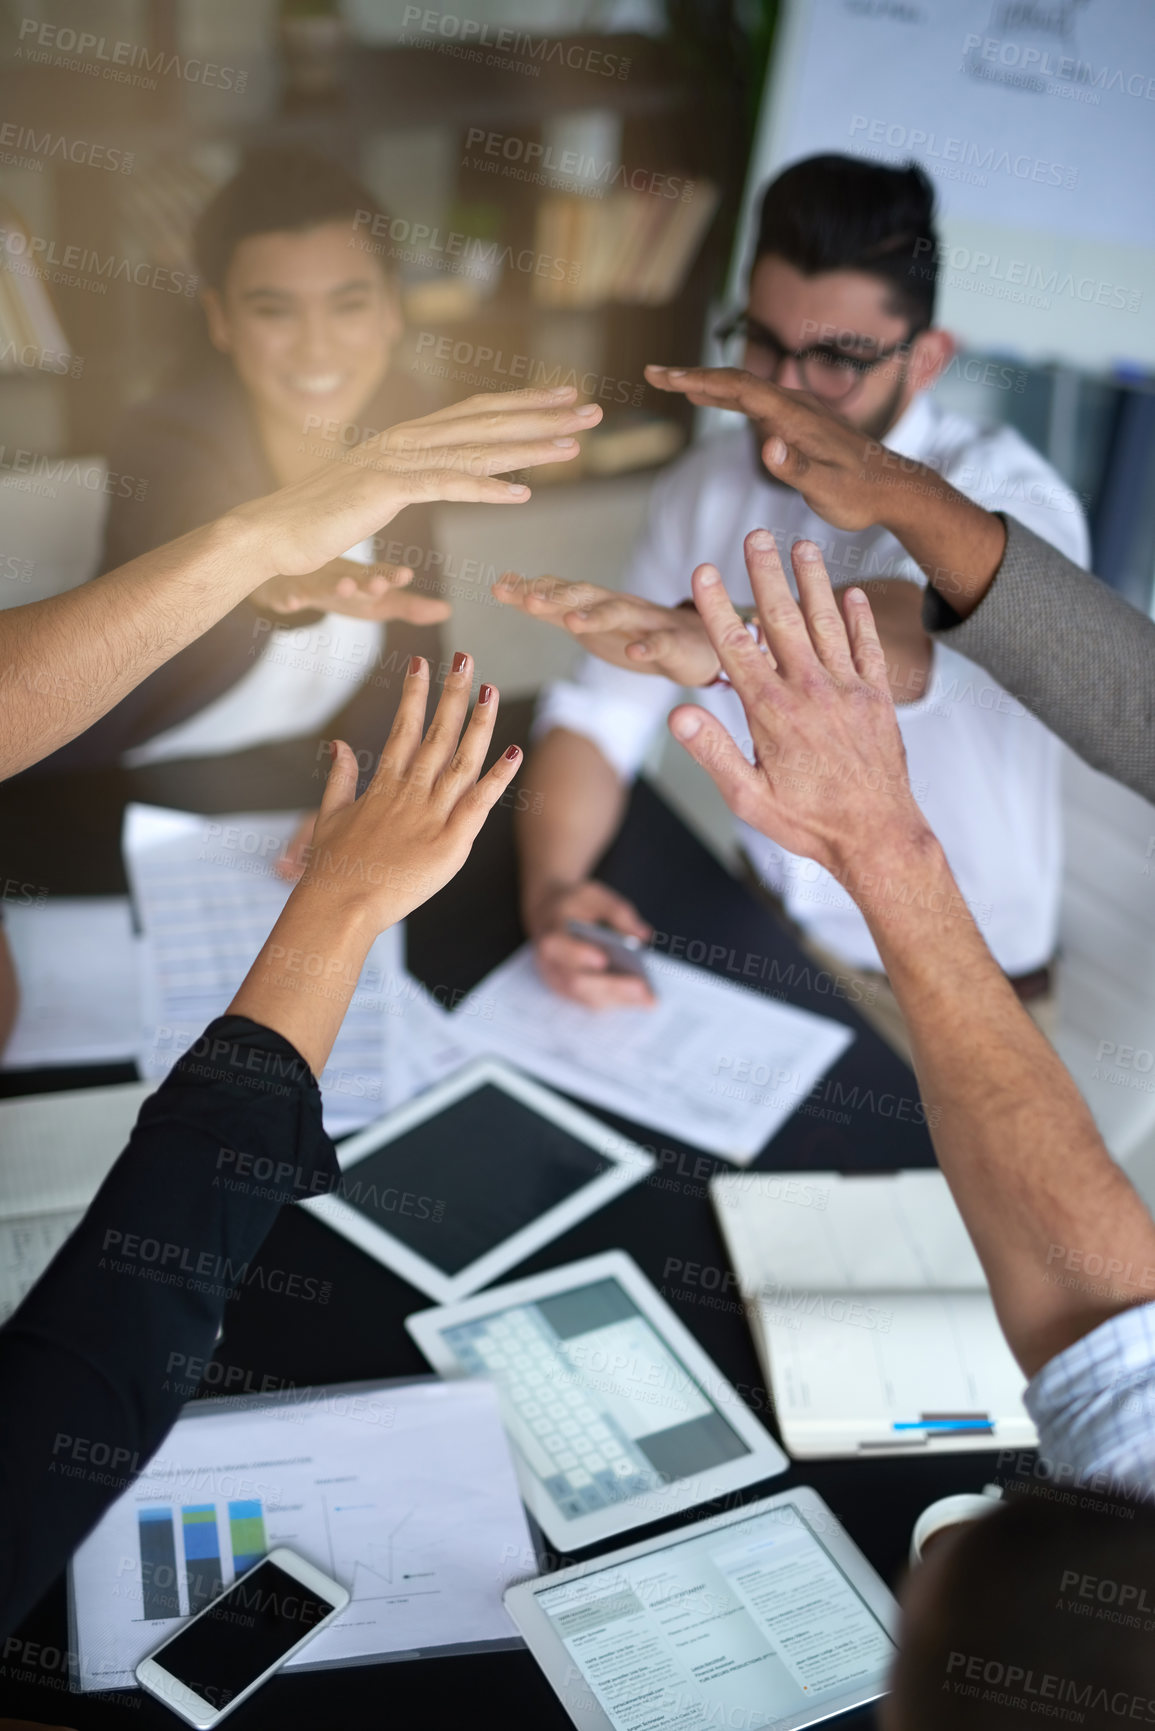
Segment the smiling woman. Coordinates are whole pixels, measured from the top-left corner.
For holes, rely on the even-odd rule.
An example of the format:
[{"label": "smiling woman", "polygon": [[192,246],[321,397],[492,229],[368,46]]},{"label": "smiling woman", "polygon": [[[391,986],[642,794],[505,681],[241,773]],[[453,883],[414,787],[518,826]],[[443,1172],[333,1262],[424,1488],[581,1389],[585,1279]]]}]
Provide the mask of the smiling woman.
[{"label": "smiling woman", "polygon": [[402,325],[396,285],[385,261],[352,248],[354,218],[375,203],[368,191],[338,168],[311,157],[272,151],[251,155],[243,171],[206,210],[197,228],[196,249],[203,282],[202,300],[213,345],[228,357],[248,396],[264,448],[282,484],[299,478],[318,463],[302,434],[320,425],[316,417],[356,424],[381,387]]},{"label": "smiling woman", "polygon": [[[219,358],[130,412],[112,443],[112,467],[145,477],[143,496],[111,502],[101,569],[116,567],[251,500],[310,475],[329,461],[350,460],[350,446],[427,408],[389,372],[402,327],[399,299],[389,261],[351,246],[356,216],[378,207],[370,191],[342,166],[296,148],[253,150],[201,214],[194,233],[194,253],[209,338]],[[85,734],[41,766],[37,773],[223,754],[287,739],[340,735],[374,758],[390,724],[400,680],[388,675],[415,654],[440,662],[438,624],[450,611],[441,599],[411,591],[412,570],[375,565],[372,541],[365,541],[308,578],[274,576],[202,638],[171,660]],[[430,512],[419,506],[406,512],[406,548],[419,548],[427,568],[432,548]],[[302,652],[298,630],[286,637],[281,627],[314,627]]]}]

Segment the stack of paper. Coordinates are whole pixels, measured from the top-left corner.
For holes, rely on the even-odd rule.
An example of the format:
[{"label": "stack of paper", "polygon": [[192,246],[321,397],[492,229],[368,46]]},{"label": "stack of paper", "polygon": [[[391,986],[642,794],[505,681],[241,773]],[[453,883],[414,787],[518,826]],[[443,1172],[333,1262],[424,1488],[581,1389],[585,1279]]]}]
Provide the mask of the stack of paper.
[{"label": "stack of paper", "polygon": [[887,1176],[855,1178],[829,1173],[759,1173],[713,1179],[711,1194],[768,1383],[785,1447],[797,1458],[821,1458],[931,1450],[942,1452],[1034,1446],[1037,1436],[1022,1404],[1024,1378],[1004,1339],[978,1258],[941,1172],[907,1171]]},{"label": "stack of paper", "polygon": [[0,1103],[0,1323],[7,1319],[75,1227],[129,1137],[142,1103],[152,1090],[150,1084],[132,1084],[27,1097]]},{"label": "stack of paper", "polygon": [[497,1055],[570,1094],[742,1165],[756,1156],[855,1037],[848,1027],[732,984],[690,964],[665,958],[647,963],[658,1004],[648,1009],[595,1012],[557,997],[541,981],[528,946],[488,975],[452,1015],[476,1050]]}]

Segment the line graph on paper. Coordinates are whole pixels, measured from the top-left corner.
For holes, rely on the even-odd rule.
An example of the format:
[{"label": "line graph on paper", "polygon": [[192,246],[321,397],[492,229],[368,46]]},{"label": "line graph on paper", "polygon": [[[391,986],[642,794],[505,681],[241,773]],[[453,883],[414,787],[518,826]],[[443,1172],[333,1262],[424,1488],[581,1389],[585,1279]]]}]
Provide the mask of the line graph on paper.
[{"label": "line graph on paper", "polygon": [[365,1499],[352,1484],[347,1498],[322,1491],[322,1503],[332,1576],[348,1585],[356,1602],[437,1595],[443,1591],[434,1555],[444,1541],[441,1533],[432,1531],[424,1510],[414,1507],[389,1510],[375,1500]]}]

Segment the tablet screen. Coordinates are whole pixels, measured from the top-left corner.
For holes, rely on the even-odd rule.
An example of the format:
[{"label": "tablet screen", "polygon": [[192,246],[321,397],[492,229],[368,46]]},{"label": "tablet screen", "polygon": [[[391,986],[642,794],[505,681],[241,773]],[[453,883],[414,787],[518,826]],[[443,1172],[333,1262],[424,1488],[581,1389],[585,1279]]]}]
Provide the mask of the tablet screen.
[{"label": "tablet screen", "polygon": [[851,1690],[883,1689],[894,1648],[884,1628],[795,1506],[785,1502],[756,1516],[658,1549],[534,1594],[573,1665],[617,1731],[658,1724],[671,1727],[739,1726],[748,1731],[815,1710]]},{"label": "tablet screen", "polygon": [[456,1274],[569,1198],[609,1168],[611,1163],[586,1143],[498,1087],[486,1083],[398,1136],[351,1167],[334,1194],[446,1275]]},{"label": "tablet screen", "polygon": [[498,1383],[504,1424],[512,1442],[564,1518],[575,1519],[749,1455],[750,1449],[616,1279],[604,1278],[445,1328],[441,1337],[467,1373],[488,1375]]}]

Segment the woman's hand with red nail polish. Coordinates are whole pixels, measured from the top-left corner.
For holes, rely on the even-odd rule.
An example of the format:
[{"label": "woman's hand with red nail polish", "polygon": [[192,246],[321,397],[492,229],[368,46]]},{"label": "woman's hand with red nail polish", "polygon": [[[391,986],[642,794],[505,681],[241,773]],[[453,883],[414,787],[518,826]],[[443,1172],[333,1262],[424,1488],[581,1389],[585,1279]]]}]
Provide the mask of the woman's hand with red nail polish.
[{"label": "woman's hand with red nail polish", "polygon": [[424,728],[430,672],[424,659],[413,656],[393,727],[374,775],[360,798],[356,797],[357,768],[351,748],[340,742],[315,827],[309,861],[298,889],[306,895],[323,892],[342,901],[367,919],[375,934],[421,904],[445,884],[463,864],[487,814],[515,773],[516,761],[504,755],[484,778],[478,779],[496,720],[498,692],[486,685],[467,722],[473,667],[469,654],[456,652],[431,722]]},{"label": "woman's hand with red nail polish", "polygon": [[522,758],[518,747],[509,748],[483,777],[481,771],[496,720],[498,692],[488,685],[467,721],[473,669],[469,655],[457,654],[429,726],[424,726],[430,681],[427,661],[413,656],[389,739],[367,788],[357,797],[357,763],[349,744],[338,740],[302,876],[230,1008],[282,1033],[320,1076],[374,938],[444,887],[464,863],[487,815],[513,779]]}]

